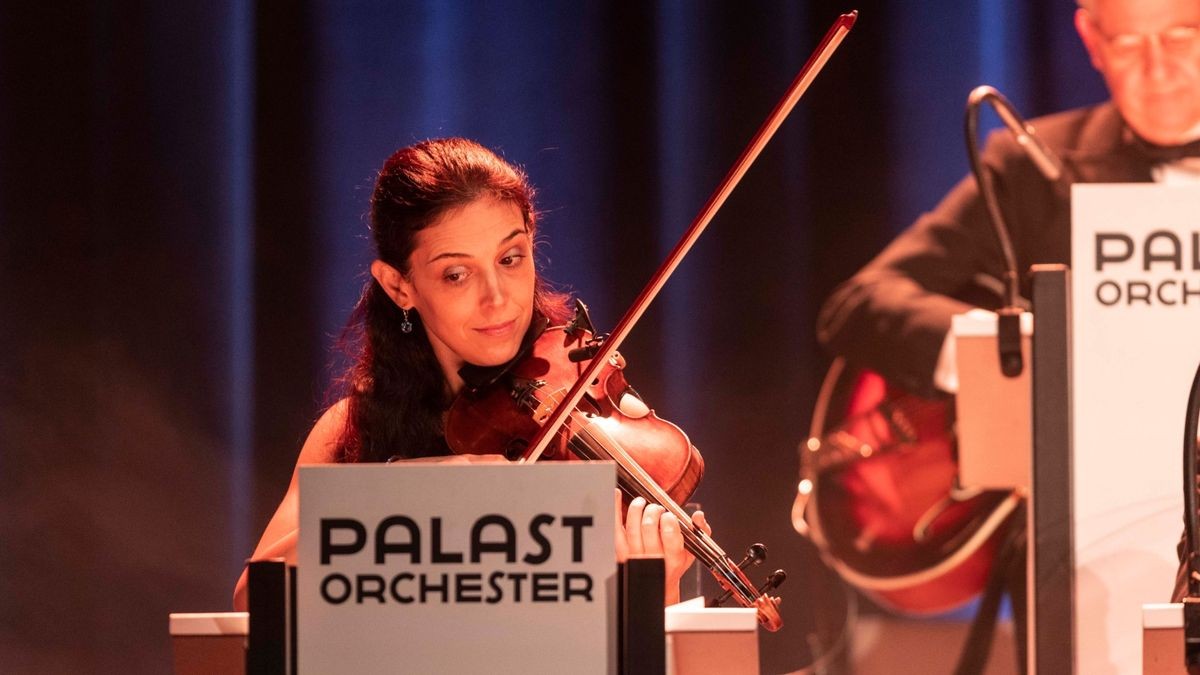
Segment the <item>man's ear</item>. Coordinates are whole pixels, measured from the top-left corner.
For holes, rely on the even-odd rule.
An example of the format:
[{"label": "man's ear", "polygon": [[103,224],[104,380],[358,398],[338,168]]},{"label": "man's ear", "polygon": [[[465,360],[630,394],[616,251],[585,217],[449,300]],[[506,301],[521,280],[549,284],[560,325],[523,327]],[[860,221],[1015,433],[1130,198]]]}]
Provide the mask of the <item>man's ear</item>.
[{"label": "man's ear", "polygon": [[372,262],[370,270],[373,277],[380,285],[391,300],[401,309],[411,309],[413,305],[413,290],[411,284],[400,271],[382,260],[377,259]]},{"label": "man's ear", "polygon": [[1078,8],[1075,14],[1075,27],[1095,69],[1103,74],[1105,72],[1101,52],[1101,36],[1098,35],[1090,14],[1086,9]]}]

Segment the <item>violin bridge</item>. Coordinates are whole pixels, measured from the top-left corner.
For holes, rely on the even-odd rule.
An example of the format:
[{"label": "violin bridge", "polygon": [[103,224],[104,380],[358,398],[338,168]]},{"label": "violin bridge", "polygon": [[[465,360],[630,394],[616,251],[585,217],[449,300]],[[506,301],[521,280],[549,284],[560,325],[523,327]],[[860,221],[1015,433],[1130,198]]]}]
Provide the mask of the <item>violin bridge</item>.
[{"label": "violin bridge", "polygon": [[510,395],[517,404],[532,412],[535,420],[541,425],[553,410],[553,406],[539,400],[535,392],[548,384],[543,380],[530,380],[514,386],[510,389]]}]

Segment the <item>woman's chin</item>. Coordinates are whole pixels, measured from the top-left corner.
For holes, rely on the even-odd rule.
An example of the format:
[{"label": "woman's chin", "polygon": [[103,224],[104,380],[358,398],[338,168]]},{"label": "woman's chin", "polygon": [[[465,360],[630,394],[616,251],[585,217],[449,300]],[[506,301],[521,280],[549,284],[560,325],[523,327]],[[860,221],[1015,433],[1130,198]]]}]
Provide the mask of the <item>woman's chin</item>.
[{"label": "woman's chin", "polygon": [[515,357],[519,350],[519,343],[510,347],[497,348],[481,350],[475,355],[475,359],[467,359],[468,362],[478,366],[487,367],[499,366],[507,363]]}]

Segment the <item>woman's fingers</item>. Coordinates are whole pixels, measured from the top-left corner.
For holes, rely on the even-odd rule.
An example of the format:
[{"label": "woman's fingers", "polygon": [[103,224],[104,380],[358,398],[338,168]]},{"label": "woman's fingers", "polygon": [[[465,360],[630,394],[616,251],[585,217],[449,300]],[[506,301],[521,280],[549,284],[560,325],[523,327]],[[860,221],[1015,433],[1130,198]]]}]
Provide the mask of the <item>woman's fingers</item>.
[{"label": "woman's fingers", "polygon": [[673,513],[665,513],[660,520],[659,530],[661,537],[662,551],[671,553],[684,551],[684,541],[681,533],[679,519]]},{"label": "woman's fingers", "polygon": [[[695,559],[686,549],[682,530],[683,526],[678,518],[659,504],[648,504],[644,498],[639,497],[632,499],[624,514],[623,525],[618,525],[616,534],[617,560],[622,562],[632,555],[656,555],[665,557],[667,579],[677,579]],[[692,517],[693,526],[711,535],[711,529],[702,511],[697,511]],[[621,514],[621,497],[618,491],[613,498],[618,517],[618,523],[622,523]]]},{"label": "woman's fingers", "polygon": [[626,512],[624,528],[628,546],[628,554],[633,555],[639,555],[645,552],[643,536],[642,520],[647,501],[640,496],[631,501]]},{"label": "woman's fingers", "polygon": [[644,508],[641,520],[641,535],[643,548],[642,552],[647,555],[660,556],[664,554],[664,544],[660,529],[660,525],[666,510],[660,505],[656,504],[649,504]]},{"label": "woman's fingers", "polygon": [[473,454],[467,453],[430,457],[404,458],[397,456],[388,459],[387,464],[427,464],[431,463],[442,464],[473,464],[478,463],[482,464],[509,463],[508,459],[502,455],[496,454]]},{"label": "woman's fingers", "polygon": [[[613,498],[617,516],[616,539],[616,550],[618,562],[624,562],[631,556],[644,555],[663,556],[665,568],[665,599],[668,605],[679,601],[679,580],[694,561],[693,555],[686,549],[682,523],[675,515],[659,504],[648,504],[644,498],[638,497],[631,500],[622,520],[622,498],[618,490]],[[702,512],[695,512],[689,526],[711,534],[711,529]]]},{"label": "woman's fingers", "polygon": [[469,454],[455,455],[461,458],[466,463],[484,463],[488,464],[497,463],[508,463],[509,461],[505,456],[497,454]]},{"label": "woman's fingers", "polygon": [[614,489],[615,508],[616,518],[615,522],[616,526],[614,530],[615,536],[616,562],[623,563],[629,558],[629,548],[625,529],[622,525],[622,511],[623,507],[622,498],[622,492],[618,489]]}]

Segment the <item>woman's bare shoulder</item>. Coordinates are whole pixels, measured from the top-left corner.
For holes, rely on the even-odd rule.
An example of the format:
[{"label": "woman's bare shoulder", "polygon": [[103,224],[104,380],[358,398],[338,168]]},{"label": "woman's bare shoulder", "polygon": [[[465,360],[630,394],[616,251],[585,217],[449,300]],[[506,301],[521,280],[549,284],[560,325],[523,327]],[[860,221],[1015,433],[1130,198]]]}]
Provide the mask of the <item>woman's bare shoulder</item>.
[{"label": "woman's bare shoulder", "polygon": [[331,405],[317,420],[304,443],[298,459],[298,464],[312,464],[335,463],[337,459],[337,449],[338,443],[345,431],[347,420],[349,400],[344,398]]}]

